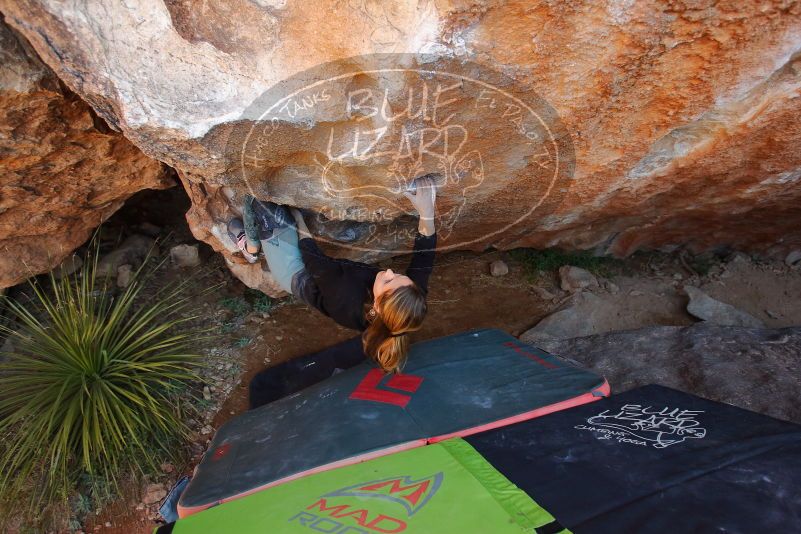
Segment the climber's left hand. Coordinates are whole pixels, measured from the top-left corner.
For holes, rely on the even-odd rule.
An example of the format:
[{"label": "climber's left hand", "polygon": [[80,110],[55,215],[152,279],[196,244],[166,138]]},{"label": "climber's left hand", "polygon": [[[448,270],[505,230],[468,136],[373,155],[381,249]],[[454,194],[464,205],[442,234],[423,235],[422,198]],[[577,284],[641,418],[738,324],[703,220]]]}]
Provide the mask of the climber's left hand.
[{"label": "climber's left hand", "polygon": [[415,180],[415,193],[404,192],[404,196],[406,196],[415,208],[419,216],[419,230],[422,235],[432,235],[435,231],[434,223],[435,213],[436,191],[436,183],[434,179],[430,177],[423,177]]}]

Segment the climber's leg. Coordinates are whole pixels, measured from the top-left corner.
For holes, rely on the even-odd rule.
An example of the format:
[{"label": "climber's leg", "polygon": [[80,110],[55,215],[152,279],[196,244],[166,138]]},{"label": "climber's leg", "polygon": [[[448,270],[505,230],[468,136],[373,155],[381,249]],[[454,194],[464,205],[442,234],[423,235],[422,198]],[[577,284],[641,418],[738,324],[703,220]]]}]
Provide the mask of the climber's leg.
[{"label": "climber's leg", "polygon": [[257,260],[257,256],[260,245],[258,240],[255,241],[255,246],[247,237],[243,221],[240,219],[236,218],[229,221],[227,228],[229,235],[242,253],[246,260],[250,263],[255,263]]},{"label": "climber's leg", "polygon": [[248,195],[245,199],[245,205],[243,209],[243,215],[246,231],[249,239],[255,238],[259,240],[269,239],[275,230],[282,228],[286,226],[295,224],[294,220],[287,208],[270,201],[262,201],[254,198]]},{"label": "climber's leg", "polygon": [[304,270],[304,265],[298,245],[298,232],[295,225],[289,225],[282,228],[276,228],[270,238],[261,240],[261,244],[270,272],[280,287],[289,293],[293,293],[293,277]]},{"label": "climber's leg", "polygon": [[252,250],[254,249],[258,252],[259,242],[262,237],[259,228],[259,224],[254,209],[255,198],[250,195],[245,195],[244,204],[243,202],[242,210],[244,229],[245,234],[246,234],[248,247]]}]

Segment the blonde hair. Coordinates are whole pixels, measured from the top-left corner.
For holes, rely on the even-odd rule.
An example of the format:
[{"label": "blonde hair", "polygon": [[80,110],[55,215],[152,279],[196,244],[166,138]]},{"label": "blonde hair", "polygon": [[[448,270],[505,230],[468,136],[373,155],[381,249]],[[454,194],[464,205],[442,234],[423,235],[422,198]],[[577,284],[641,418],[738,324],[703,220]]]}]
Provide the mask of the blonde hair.
[{"label": "blonde hair", "polygon": [[417,285],[414,284],[398,288],[379,296],[375,303],[378,312],[362,335],[363,348],[366,355],[371,358],[386,372],[399,372],[405,362],[409,345],[408,333],[419,330],[425,317],[427,310],[425,295]]}]

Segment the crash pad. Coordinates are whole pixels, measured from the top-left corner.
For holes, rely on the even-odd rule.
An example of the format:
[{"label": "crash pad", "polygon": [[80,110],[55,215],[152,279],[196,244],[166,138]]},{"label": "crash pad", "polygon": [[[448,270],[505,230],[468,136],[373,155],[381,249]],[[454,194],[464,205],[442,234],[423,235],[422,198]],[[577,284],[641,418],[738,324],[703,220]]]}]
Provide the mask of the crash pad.
[{"label": "crash pad", "polygon": [[447,441],[312,475],[223,504],[157,529],[157,534],[234,533],[241,534],[273,532],[292,534],[330,533],[335,534],[449,534],[480,533],[484,534],[567,533],[551,515],[499,473],[459,437]]},{"label": "crash pad", "polygon": [[654,532],[790,532],[801,527],[801,426],[658,386],[645,386],[587,405],[468,437],[467,441],[506,477],[553,514],[560,523],[575,532]]},{"label": "crash pad", "polygon": [[549,354],[522,343],[502,331],[489,329],[463,333],[414,344],[402,374],[386,375],[367,362],[354,367],[301,391],[250,411],[229,421],[218,430],[193,479],[179,500],[179,516],[184,517],[208,507],[306,475],[456,436],[463,436],[591,401],[608,394],[608,385],[602,377],[571,365]]}]

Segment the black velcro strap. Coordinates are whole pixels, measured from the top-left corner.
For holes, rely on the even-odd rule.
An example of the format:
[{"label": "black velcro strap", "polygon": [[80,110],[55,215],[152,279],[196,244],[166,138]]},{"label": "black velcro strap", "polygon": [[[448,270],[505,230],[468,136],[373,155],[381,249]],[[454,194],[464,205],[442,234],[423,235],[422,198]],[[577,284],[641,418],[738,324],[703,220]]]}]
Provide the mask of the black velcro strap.
[{"label": "black velcro strap", "polygon": [[174,528],[175,524],[175,522],[171,522],[171,523],[166,524],[159,527],[154,531],[154,534],[171,534]]},{"label": "black velcro strap", "polygon": [[535,529],[537,534],[555,534],[562,531],[565,527],[560,523],[556,519],[550,523],[541,526]]}]

